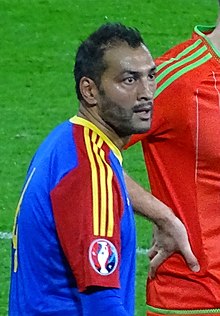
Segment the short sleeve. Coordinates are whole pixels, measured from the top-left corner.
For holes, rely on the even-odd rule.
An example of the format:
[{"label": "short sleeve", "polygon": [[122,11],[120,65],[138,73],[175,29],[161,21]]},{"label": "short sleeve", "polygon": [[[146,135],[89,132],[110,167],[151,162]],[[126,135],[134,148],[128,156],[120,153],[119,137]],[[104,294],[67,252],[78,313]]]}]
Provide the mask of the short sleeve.
[{"label": "short sleeve", "polygon": [[82,292],[91,286],[113,287],[118,288],[120,287],[119,277],[120,257],[120,221],[123,209],[123,204],[120,193],[120,188],[116,177],[110,165],[105,161],[102,165],[103,169],[98,168],[84,162],[68,173],[53,190],[51,193],[51,199],[53,212],[59,240],[77,283],[78,289]]}]

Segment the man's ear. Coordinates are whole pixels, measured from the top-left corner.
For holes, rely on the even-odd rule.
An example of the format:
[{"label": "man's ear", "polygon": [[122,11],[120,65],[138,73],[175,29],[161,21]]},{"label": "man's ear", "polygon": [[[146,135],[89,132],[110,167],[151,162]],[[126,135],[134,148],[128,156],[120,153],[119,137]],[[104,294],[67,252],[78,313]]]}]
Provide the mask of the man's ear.
[{"label": "man's ear", "polygon": [[97,100],[96,98],[98,90],[97,89],[96,85],[93,80],[87,77],[82,77],[80,81],[79,87],[80,89],[81,94],[83,98],[86,102],[88,105],[93,106],[97,104]]}]

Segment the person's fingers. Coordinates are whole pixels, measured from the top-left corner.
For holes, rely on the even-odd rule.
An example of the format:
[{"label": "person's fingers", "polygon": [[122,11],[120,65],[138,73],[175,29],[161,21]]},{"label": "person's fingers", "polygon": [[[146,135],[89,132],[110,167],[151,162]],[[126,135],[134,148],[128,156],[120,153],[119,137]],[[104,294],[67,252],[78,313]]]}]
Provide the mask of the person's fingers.
[{"label": "person's fingers", "polygon": [[151,279],[155,277],[155,275],[157,268],[171,255],[167,252],[162,251],[164,250],[159,250],[158,252],[150,262],[149,273],[149,278]]},{"label": "person's fingers", "polygon": [[147,249],[147,255],[151,261],[153,258],[154,258],[158,251],[157,252],[156,248],[154,244],[148,251]]},{"label": "person's fingers", "polygon": [[187,247],[186,245],[182,250],[182,254],[184,257],[189,268],[194,272],[198,272],[200,271],[200,267],[199,263],[197,259],[193,253],[191,249],[189,242]]}]

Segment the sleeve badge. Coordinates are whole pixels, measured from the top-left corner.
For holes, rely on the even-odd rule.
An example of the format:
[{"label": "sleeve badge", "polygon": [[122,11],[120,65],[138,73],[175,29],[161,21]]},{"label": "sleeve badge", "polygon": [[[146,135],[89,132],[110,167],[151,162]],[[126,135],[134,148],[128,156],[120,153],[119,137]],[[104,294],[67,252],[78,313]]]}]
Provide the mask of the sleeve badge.
[{"label": "sleeve badge", "polygon": [[95,239],[91,244],[89,248],[89,260],[92,267],[98,274],[105,276],[112,274],[115,270],[118,264],[118,253],[116,247],[109,240],[103,239]]}]

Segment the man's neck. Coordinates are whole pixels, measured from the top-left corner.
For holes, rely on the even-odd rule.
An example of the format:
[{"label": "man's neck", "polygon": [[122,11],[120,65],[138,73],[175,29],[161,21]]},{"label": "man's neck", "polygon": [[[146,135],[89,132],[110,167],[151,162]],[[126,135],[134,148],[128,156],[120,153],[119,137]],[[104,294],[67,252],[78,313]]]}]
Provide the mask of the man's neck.
[{"label": "man's neck", "polygon": [[208,34],[207,36],[209,39],[219,52],[220,52],[220,16],[218,19],[216,28],[214,29],[212,33]]},{"label": "man's neck", "polygon": [[77,114],[77,116],[81,117],[88,120],[100,129],[113,143],[121,152],[127,143],[129,139],[129,135],[128,137],[121,137],[104,121],[102,119],[93,109],[94,108],[88,108],[85,106],[81,104],[80,105],[79,110]]}]

